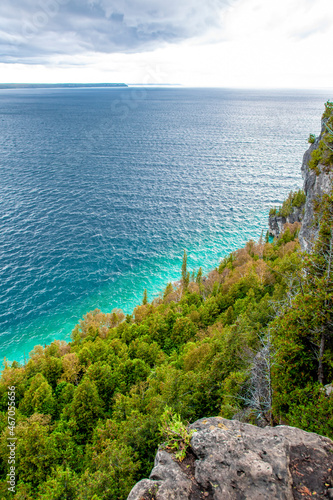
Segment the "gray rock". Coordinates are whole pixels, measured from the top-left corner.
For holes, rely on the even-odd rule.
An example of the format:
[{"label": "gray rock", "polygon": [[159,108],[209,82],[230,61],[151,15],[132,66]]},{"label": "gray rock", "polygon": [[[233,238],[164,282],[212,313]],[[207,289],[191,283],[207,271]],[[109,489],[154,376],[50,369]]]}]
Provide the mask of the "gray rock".
[{"label": "gray rock", "polygon": [[160,482],[147,479],[143,479],[134,486],[129,495],[127,500],[132,500],[139,499],[141,500],[146,497],[147,498],[156,498],[156,494],[158,490],[160,483]]},{"label": "gray rock", "polygon": [[284,225],[288,223],[292,224],[296,222],[301,222],[303,218],[303,214],[304,204],[300,207],[293,207],[293,212],[286,217],[278,216],[269,216],[268,227],[269,225],[269,234],[277,238],[283,231]]},{"label": "gray rock", "polygon": [[269,228],[269,234],[274,237],[278,237],[281,233],[283,229],[284,223],[285,225],[286,220],[284,217],[278,216],[269,216],[268,224]]},{"label": "gray rock", "polygon": [[311,251],[313,244],[318,236],[318,227],[315,223],[314,218],[314,201],[318,198],[320,199],[322,195],[331,191],[332,188],[333,172],[326,173],[324,166],[320,164],[318,165],[319,175],[308,167],[312,151],[316,149],[318,146],[324,131],[324,125],[322,124],[321,134],[305,153],[303,158],[302,169],[302,174],[304,181],[304,189],[306,196],[306,200],[304,210],[304,215],[301,229],[299,235],[299,240],[303,251]]},{"label": "gray rock", "polygon": [[333,185],[333,172],[326,173],[324,165],[318,164],[319,175],[314,171],[309,168],[309,162],[313,151],[318,148],[319,143],[325,130],[324,122],[322,122],[322,127],[320,135],[304,154],[301,170],[304,181],[304,189],[306,196],[306,200],[305,205],[299,208],[294,207],[292,212],[288,217],[274,216],[269,216],[268,226],[270,235],[277,237],[282,233],[285,223],[303,222],[299,234],[299,239],[302,251],[310,252],[314,243],[318,236],[318,227],[315,222],[314,211],[314,203],[316,199],[320,199],[322,195],[331,192]]},{"label": "gray rock", "polygon": [[156,455],[155,460],[154,467],[150,475],[150,480],[144,479],[135,485],[128,497],[128,500],[140,500],[146,497],[147,499],[154,498],[157,500],[182,500],[189,497],[192,485],[191,481],[182,471],[179,464],[174,460],[170,454],[163,450],[159,450]]},{"label": "gray rock", "polygon": [[[193,461],[193,469],[175,461],[171,455],[165,451],[158,451],[153,469],[149,480],[145,479],[137,484],[130,493],[128,500],[154,499],[159,500],[198,500],[202,499],[223,500],[283,500],[302,499],[304,492],[311,495],[316,492],[315,498],[329,498],[326,485],[330,483],[330,472],[332,465],[333,442],[327,438],[292,427],[284,426],[260,428],[234,420],[229,420],[217,417],[198,420],[189,427],[195,431],[191,441],[191,451],[197,459]],[[155,487],[157,491],[153,497],[150,492]]]},{"label": "gray rock", "polygon": [[324,387],[326,396],[329,397],[330,397],[333,392],[333,385],[332,383],[330,384],[326,384]]}]

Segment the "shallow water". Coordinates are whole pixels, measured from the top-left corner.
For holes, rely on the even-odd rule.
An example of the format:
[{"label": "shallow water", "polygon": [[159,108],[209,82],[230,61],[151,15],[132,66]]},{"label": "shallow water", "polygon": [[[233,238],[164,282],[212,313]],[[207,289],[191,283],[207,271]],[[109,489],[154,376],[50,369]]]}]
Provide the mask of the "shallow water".
[{"label": "shallow water", "polygon": [[187,249],[189,268],[208,270],[216,265],[222,257],[251,238],[258,239],[262,230],[266,231],[269,208],[280,203],[290,190],[301,187],[300,165],[310,131],[318,134],[323,104],[330,96],[323,92],[297,91],[255,91],[216,89],[156,88],[142,89],[114,89],[0,90],[0,354],[10,359],[22,360],[36,344],[47,344],[56,338],[68,340],[72,329],[84,313],[97,307],[107,312],[118,306],[128,314],[141,299],[145,287],[151,300],[168,282],[179,279],[183,250]]}]

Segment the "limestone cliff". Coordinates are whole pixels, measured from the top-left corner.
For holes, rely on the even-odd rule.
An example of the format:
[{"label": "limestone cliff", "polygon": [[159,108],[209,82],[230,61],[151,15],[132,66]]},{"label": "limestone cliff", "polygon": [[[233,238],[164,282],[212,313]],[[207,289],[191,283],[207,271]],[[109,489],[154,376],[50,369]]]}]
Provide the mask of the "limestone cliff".
[{"label": "limestone cliff", "polygon": [[293,224],[296,222],[302,222],[303,216],[304,204],[300,207],[293,207],[292,212],[285,217],[280,215],[270,215],[268,223],[269,227],[269,234],[274,237],[278,237],[283,231],[284,226],[286,223]]},{"label": "limestone cliff", "polygon": [[299,240],[303,251],[310,251],[313,243],[317,237],[318,233],[318,226],[315,222],[314,213],[314,204],[315,200],[319,200],[324,193],[329,193],[332,189],[332,183],[333,175],[331,171],[327,171],[326,167],[320,163],[318,163],[317,171],[309,169],[309,162],[313,151],[318,148],[321,139],[325,131],[325,121],[322,119],[322,127],[320,135],[304,154],[302,166],[302,174],[304,181],[304,189],[306,196],[306,200],[304,210],[304,215],[301,229],[299,235]]},{"label": "limestone cliff", "polygon": [[[154,467],[148,479],[144,479],[137,483],[128,496],[128,500],[285,500],[308,498],[333,499],[333,443],[330,439],[292,427],[283,426],[261,428],[234,420],[229,420],[219,417],[212,417],[196,421],[188,427],[194,431],[185,459],[180,463],[172,453],[161,447],[156,454]],[[325,148],[333,152],[333,123],[330,122],[330,136],[327,140],[326,123],[323,119],[321,134],[304,154],[302,169],[305,197],[303,193],[291,193],[286,203],[278,210],[273,209],[269,221],[269,233],[278,237],[286,223],[302,222],[299,238],[302,250],[309,251],[318,234],[314,210],[316,200],[320,200],[323,194],[331,192],[333,176],[331,166],[333,162],[332,153],[326,154]],[[331,393],[332,385],[328,384],[325,388],[327,397]],[[318,162],[313,162],[312,154],[316,150]],[[330,116],[333,120],[333,102]]]},{"label": "limestone cliff", "polygon": [[299,239],[302,251],[310,251],[312,246],[318,235],[318,226],[315,220],[314,211],[314,205],[316,200],[320,201],[323,194],[328,194],[332,189],[333,174],[331,169],[319,162],[315,169],[311,169],[309,165],[313,151],[317,150],[323,137],[326,132],[325,124],[328,119],[322,119],[322,126],[320,134],[310,146],[304,155],[301,169],[304,182],[304,191],[306,196],[305,203],[298,207],[292,207],[289,214],[284,216],[278,213],[269,215],[269,234],[275,237],[279,236],[283,230],[284,225],[287,223],[301,222],[302,224],[299,235]]},{"label": "limestone cliff", "polygon": [[184,461],[179,463],[173,455],[162,449],[157,452],[155,464],[149,479],[144,479],[136,484],[128,496],[128,500],[263,500],[287,500],[307,498],[333,498],[332,465],[333,442],[327,438],[292,427],[283,426],[260,428],[234,420],[229,420],[219,417],[196,420],[189,428],[196,430],[191,440],[191,446]]}]

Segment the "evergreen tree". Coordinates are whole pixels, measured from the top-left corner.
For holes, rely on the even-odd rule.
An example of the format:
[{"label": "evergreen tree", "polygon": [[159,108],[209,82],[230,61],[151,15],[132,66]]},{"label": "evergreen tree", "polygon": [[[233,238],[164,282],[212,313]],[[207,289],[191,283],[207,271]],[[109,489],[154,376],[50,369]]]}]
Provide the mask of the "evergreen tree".
[{"label": "evergreen tree", "polygon": [[144,289],[142,304],[142,305],[146,305],[148,301],[148,298],[147,289]]},{"label": "evergreen tree", "polygon": [[269,243],[269,231],[267,231],[265,237],[265,243]]},{"label": "evergreen tree", "polygon": [[165,289],[163,296],[163,299],[165,299],[168,295],[174,291],[173,287],[171,283],[168,283],[168,284]]},{"label": "evergreen tree", "polygon": [[76,390],[73,401],[71,404],[71,413],[75,420],[78,429],[78,433],[85,439],[90,435],[97,421],[103,414],[103,403],[99,396],[97,388],[95,383],[87,378],[84,378]]},{"label": "evergreen tree", "polygon": [[47,414],[52,415],[55,410],[56,402],[52,394],[52,389],[45,378],[40,372],[32,379],[30,387],[26,392],[24,398],[21,402],[19,408],[25,415],[29,416],[34,413]]},{"label": "evergreen tree", "polygon": [[187,288],[189,283],[189,277],[190,279],[189,273],[187,270],[187,254],[185,249],[184,251],[182,265],[182,282],[184,290],[184,292]]},{"label": "evergreen tree", "polygon": [[197,274],[196,279],[196,283],[198,283],[200,285],[202,282],[202,277],[203,273],[202,271],[202,267],[200,267]]}]

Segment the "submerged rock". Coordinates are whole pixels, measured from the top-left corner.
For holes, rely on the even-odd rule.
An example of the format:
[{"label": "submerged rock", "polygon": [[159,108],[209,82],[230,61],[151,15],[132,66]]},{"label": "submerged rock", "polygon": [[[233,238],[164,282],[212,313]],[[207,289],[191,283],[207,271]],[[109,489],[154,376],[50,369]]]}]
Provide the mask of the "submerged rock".
[{"label": "submerged rock", "polygon": [[330,498],[333,485],[332,469],[333,465],[333,443],[330,439],[292,427],[283,426],[260,428],[234,420],[229,420],[217,417],[199,420],[190,426],[195,432],[191,440],[191,447],[184,461],[179,464],[168,451],[158,450],[155,460],[155,464],[149,479],[144,479],[136,484],[128,496],[128,500],[272,500],[286,500],[310,498]]}]

